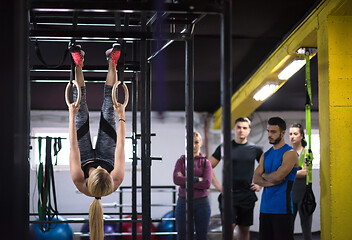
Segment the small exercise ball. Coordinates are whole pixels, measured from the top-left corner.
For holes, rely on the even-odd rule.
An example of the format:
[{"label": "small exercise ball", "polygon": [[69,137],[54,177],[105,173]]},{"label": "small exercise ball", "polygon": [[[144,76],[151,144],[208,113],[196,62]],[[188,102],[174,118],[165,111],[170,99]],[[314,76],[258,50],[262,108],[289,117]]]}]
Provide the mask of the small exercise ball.
[{"label": "small exercise ball", "polygon": [[[42,231],[40,223],[35,223],[30,225],[30,238],[33,240],[72,240],[73,238],[73,233],[71,228],[69,224],[67,223],[53,223],[44,225],[47,226],[48,231]],[[60,216],[56,216],[51,220],[54,221],[62,221],[66,220],[62,217]]]},{"label": "small exercise ball", "polygon": [[[132,222],[124,222],[123,221],[122,226],[123,233],[130,233],[132,234]],[[137,222],[136,227],[137,234],[140,233],[142,234],[142,222]],[[123,236],[122,240],[130,240],[132,239],[132,235],[127,236]],[[155,232],[156,230],[155,226],[152,223],[151,228],[151,232]],[[137,240],[143,240],[143,236],[141,235],[137,235]],[[156,236],[155,235],[151,235],[151,240],[156,240]],[[143,219],[142,218],[142,215],[138,215],[137,218],[139,220]],[[132,218],[132,216],[130,215],[126,216],[124,217],[126,218]]]},{"label": "small exercise ball", "polygon": [[[104,233],[120,233],[120,223],[116,222],[110,222],[104,221]],[[84,233],[89,233],[89,223],[84,223],[81,228],[81,232]],[[119,236],[107,236],[103,239],[108,240],[119,240],[122,238]],[[108,215],[104,215],[104,220],[108,219],[112,219],[114,218]],[[89,240],[89,237],[82,237],[81,240]]]},{"label": "small exercise ball", "polygon": [[[162,220],[157,227],[157,232],[173,232],[174,230],[174,221],[172,220]],[[158,240],[173,240],[173,235],[169,234],[171,235],[158,235]],[[166,218],[174,218],[174,216],[173,211],[169,211],[162,217],[163,219]]]},{"label": "small exercise ball", "polygon": [[[208,239],[211,240],[215,240],[219,238],[219,234],[221,236],[222,231],[222,227],[221,216],[220,214],[216,215],[211,216],[210,221],[209,227],[209,231],[208,232],[212,234],[208,234]],[[238,236],[237,232],[237,228],[235,228],[235,229],[233,232],[233,239],[236,240]]]}]

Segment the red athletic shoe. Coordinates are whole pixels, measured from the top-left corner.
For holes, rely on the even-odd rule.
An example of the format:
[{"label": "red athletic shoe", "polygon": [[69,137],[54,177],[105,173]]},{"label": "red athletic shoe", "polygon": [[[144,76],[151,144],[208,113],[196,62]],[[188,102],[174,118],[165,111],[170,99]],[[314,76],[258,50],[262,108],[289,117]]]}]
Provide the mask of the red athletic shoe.
[{"label": "red athletic shoe", "polygon": [[83,64],[85,52],[82,50],[80,45],[73,45],[75,46],[71,46],[69,50],[70,50],[71,55],[76,65],[76,66],[81,67],[85,66]]},{"label": "red athletic shoe", "polygon": [[107,62],[112,61],[112,62],[116,68],[117,64],[117,63],[120,57],[121,51],[121,45],[118,43],[114,43],[113,46],[113,48],[107,50],[106,52]]}]

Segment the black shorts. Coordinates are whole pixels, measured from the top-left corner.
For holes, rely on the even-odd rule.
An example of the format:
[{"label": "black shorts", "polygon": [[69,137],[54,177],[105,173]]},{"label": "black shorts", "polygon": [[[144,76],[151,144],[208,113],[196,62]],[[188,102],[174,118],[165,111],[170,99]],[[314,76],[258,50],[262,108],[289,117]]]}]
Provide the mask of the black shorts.
[{"label": "black shorts", "polygon": [[[245,203],[240,203],[233,201],[236,199],[232,199],[233,203],[232,204],[232,223],[241,226],[249,226],[253,225],[253,215],[255,203],[255,201],[248,201]],[[222,209],[221,205],[222,201],[222,194],[220,194],[218,198],[219,204],[220,213],[222,214]]]},{"label": "black shorts", "polygon": [[292,214],[278,214],[260,213],[260,219],[259,236],[259,240],[281,240],[283,239],[288,240],[292,240],[294,239],[293,228],[293,218]]}]

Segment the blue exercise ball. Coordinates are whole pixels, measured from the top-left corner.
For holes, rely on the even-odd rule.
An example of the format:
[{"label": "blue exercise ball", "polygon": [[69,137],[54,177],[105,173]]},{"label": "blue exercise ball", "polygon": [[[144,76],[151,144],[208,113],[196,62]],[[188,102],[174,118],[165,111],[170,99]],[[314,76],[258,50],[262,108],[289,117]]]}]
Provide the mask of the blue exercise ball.
[{"label": "blue exercise ball", "polygon": [[[44,229],[44,232],[42,231],[40,223],[35,223],[30,225],[30,236],[32,240],[72,240],[73,238],[73,233],[71,228],[69,224],[67,223],[51,223],[50,225],[46,224],[45,223],[45,227],[48,229]],[[62,221],[67,220],[60,216],[56,216],[51,220],[54,221]]]},{"label": "blue exercise ball", "polygon": [[[173,232],[174,230],[174,220],[162,220],[162,222],[160,222],[157,228],[157,232]],[[158,235],[158,240],[173,240],[173,235]],[[174,216],[173,211],[169,211],[171,212],[167,212],[162,218],[174,218]]]},{"label": "blue exercise ball", "polygon": [[[120,233],[120,224],[117,222],[108,222],[104,221],[104,233]],[[82,225],[81,232],[84,233],[89,233],[89,223],[85,223]],[[108,240],[119,240],[122,238],[119,236],[107,236],[103,239]],[[108,219],[112,219],[114,218],[108,215],[104,215],[104,220]],[[89,240],[89,237],[82,237],[81,240]]]}]

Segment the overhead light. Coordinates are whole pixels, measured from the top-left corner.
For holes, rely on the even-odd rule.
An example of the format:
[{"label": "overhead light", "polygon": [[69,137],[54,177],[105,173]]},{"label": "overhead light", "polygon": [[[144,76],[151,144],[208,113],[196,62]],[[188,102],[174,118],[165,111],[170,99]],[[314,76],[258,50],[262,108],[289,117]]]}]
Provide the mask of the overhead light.
[{"label": "overhead light", "polygon": [[303,59],[294,59],[286,68],[279,73],[278,78],[281,80],[287,80],[299,70],[305,65],[306,61]]},{"label": "overhead light", "polygon": [[280,86],[276,83],[272,82],[267,82],[262,88],[257,91],[253,97],[256,101],[263,101],[273,94],[277,89]]}]

